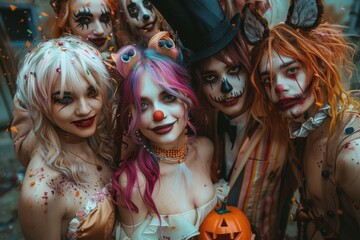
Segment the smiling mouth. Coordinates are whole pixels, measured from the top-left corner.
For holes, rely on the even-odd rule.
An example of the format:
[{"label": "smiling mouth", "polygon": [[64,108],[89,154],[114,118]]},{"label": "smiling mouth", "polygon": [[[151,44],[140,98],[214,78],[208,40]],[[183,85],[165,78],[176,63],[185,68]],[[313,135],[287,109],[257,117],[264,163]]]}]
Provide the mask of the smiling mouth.
[{"label": "smiling mouth", "polygon": [[77,127],[85,128],[88,127],[92,126],[93,122],[94,124],[94,120],[96,116],[95,114],[95,116],[85,119],[74,121],[71,123],[73,124]]},{"label": "smiling mouth", "polygon": [[98,47],[102,47],[106,42],[106,38],[93,38],[89,40],[96,45]]},{"label": "smiling mouth", "polygon": [[165,134],[171,131],[173,127],[173,126],[176,122],[175,120],[175,122],[167,124],[166,124],[152,128],[153,129],[149,129],[151,130],[156,133],[156,134],[161,135]]},{"label": "smiling mouth", "polygon": [[238,101],[238,100],[243,94],[245,90],[245,88],[243,88],[243,90],[239,92],[231,92],[231,94],[230,96],[226,96],[226,95],[218,97],[214,97],[210,95],[210,98],[215,102],[221,104],[225,106],[231,106],[235,105]]}]

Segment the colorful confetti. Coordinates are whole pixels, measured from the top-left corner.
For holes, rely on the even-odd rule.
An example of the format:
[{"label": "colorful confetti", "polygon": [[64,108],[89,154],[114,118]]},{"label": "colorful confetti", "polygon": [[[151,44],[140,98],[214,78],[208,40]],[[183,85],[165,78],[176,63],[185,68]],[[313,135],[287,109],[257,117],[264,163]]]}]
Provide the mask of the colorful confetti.
[{"label": "colorful confetti", "polygon": [[10,127],[10,130],[13,132],[18,133],[18,131],[16,127],[15,126],[11,126],[13,127]]},{"label": "colorful confetti", "polygon": [[48,15],[47,13],[43,12],[41,12],[41,15],[45,17],[49,16]]},{"label": "colorful confetti", "polygon": [[25,44],[27,48],[30,48],[31,44],[29,41],[28,42],[27,40]]},{"label": "colorful confetti", "polygon": [[33,187],[35,184],[35,182],[33,181],[30,182],[30,187]]},{"label": "colorful confetti", "polygon": [[15,11],[17,7],[15,5],[11,5],[9,6],[12,11]]}]

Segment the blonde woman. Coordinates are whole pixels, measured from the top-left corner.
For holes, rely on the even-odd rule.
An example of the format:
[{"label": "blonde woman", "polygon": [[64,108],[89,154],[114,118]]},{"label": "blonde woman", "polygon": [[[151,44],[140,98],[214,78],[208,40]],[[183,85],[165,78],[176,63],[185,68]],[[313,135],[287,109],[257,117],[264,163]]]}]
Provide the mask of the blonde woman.
[{"label": "blonde woman", "polygon": [[21,191],[19,202],[19,217],[22,230],[26,239],[110,239],[115,221],[114,210],[111,200],[108,184],[112,174],[112,150],[109,146],[111,135],[109,129],[109,118],[111,111],[107,108],[110,87],[108,71],[104,65],[98,51],[84,42],[77,38],[68,36],[63,38],[51,40],[41,43],[26,55],[20,68],[17,81],[18,88],[16,96],[26,108],[31,120],[31,132],[36,140],[31,141],[29,155],[31,160],[28,165]]}]

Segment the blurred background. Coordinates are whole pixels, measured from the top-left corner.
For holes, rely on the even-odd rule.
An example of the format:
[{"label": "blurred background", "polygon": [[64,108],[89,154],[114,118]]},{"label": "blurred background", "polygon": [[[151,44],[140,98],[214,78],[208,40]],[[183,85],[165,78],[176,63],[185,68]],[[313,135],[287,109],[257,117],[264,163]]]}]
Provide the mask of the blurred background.
[{"label": "blurred background", "polygon": [[[11,131],[16,131],[16,128],[11,128],[10,126],[12,119],[12,104],[13,96],[16,90],[16,83],[17,64],[20,57],[37,41],[41,39],[46,39],[50,35],[51,27],[54,22],[55,18],[52,8],[50,7],[49,0],[0,0],[0,240],[18,240],[23,239],[17,218],[17,201],[22,179],[24,174],[24,170],[15,158],[13,148],[11,137]],[[335,24],[340,24],[345,26],[345,33],[358,47],[360,38],[360,0],[323,0],[325,8],[324,21]],[[273,5],[272,9],[267,12],[265,16],[271,16],[275,20],[272,24],[285,20],[289,4],[289,0],[277,0],[277,4]],[[360,85],[358,73],[355,73],[351,81],[345,84],[351,89],[360,89]],[[295,239],[295,228],[294,224],[290,224],[287,239]],[[358,53],[354,62],[359,66],[360,58]]]}]

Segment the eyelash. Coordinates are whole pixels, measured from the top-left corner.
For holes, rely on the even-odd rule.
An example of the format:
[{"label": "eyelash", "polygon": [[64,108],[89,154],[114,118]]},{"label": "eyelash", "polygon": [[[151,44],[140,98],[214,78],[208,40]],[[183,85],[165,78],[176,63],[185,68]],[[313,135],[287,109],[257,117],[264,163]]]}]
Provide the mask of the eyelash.
[{"label": "eyelash", "polygon": [[[67,105],[71,103],[73,99],[70,97],[63,96],[65,97],[61,98],[54,97],[54,103],[59,103],[63,105]],[[69,101],[65,101],[65,99],[69,99]]]},{"label": "eyelash", "polygon": [[[172,103],[176,101],[177,99],[177,97],[173,95],[169,94],[167,94],[163,96],[163,101],[166,103]],[[149,104],[145,102],[141,102],[140,107],[141,107],[141,111],[143,112],[148,109]]]}]

